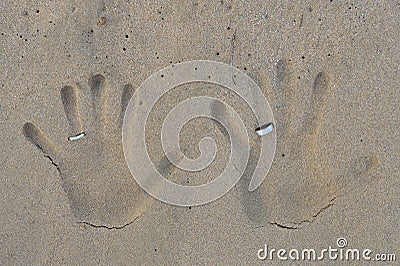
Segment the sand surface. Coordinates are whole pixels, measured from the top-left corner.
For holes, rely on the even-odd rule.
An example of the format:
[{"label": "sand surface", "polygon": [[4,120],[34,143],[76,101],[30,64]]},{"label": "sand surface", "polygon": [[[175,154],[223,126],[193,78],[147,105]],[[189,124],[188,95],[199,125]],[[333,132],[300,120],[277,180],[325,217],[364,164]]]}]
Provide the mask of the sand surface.
[{"label": "sand surface", "polygon": [[[275,1],[114,1],[47,1],[36,3],[3,0],[0,4],[0,128],[1,132],[0,175],[0,265],[250,265],[303,263],[298,261],[260,260],[256,253],[267,244],[271,248],[297,249],[337,247],[337,239],[346,238],[347,248],[370,249],[375,253],[393,253],[400,261],[400,178],[400,88],[400,20],[400,5],[395,1],[298,1],[294,3]],[[122,114],[130,97],[145,79],[160,69],[182,62],[203,59],[223,62],[242,70],[259,85],[273,110],[277,128],[277,146],[273,164],[263,184],[252,193],[247,188],[260,152],[260,141],[254,133],[250,137],[250,158],[242,179],[230,192],[214,202],[199,207],[177,207],[159,201],[146,194],[132,179],[124,161],[121,136]],[[149,155],[166,178],[179,184],[194,185],[204,184],[217,177],[229,160],[229,138],[222,126],[204,117],[186,124],[180,135],[181,148],[190,159],[199,156],[198,143],[205,136],[213,137],[219,153],[210,167],[200,172],[187,173],[172,166],[162,152],[160,133],[162,122],[172,107],[193,96],[206,95],[220,98],[229,103],[241,116],[247,129],[252,132],[256,125],[255,117],[246,105],[223,87],[211,84],[200,83],[178,86],[163,96],[149,117],[146,134]],[[72,145],[67,138],[83,131],[91,133]],[[325,259],[324,263],[347,265],[346,261]],[[83,197],[88,190],[93,197]],[[362,266],[366,261],[352,262]]]}]

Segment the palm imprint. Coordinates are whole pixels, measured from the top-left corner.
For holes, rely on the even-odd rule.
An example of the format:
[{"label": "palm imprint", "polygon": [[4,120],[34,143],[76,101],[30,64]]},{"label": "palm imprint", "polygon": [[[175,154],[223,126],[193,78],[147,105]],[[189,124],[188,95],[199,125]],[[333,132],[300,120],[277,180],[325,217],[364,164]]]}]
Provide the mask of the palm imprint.
[{"label": "palm imprint", "polygon": [[134,91],[132,85],[126,85],[122,91],[121,100],[121,108],[119,117],[110,117],[111,109],[105,96],[108,88],[106,79],[99,74],[89,79],[92,104],[89,114],[93,117],[85,120],[88,124],[83,127],[78,101],[78,95],[80,91],[73,87],[69,86],[61,88],[61,97],[68,122],[70,134],[62,138],[58,144],[54,144],[39,127],[29,122],[24,124],[23,129],[25,135],[56,166],[61,176],[63,188],[67,194],[72,212],[79,221],[90,225],[109,228],[121,228],[131,223],[145,211],[149,198],[133,179],[125,162],[122,146],[121,131],[124,112]]},{"label": "palm imprint", "polygon": [[298,86],[298,76],[292,62],[288,60],[280,60],[277,67],[276,102],[274,110],[277,132],[277,148],[273,164],[263,185],[252,193],[243,192],[242,202],[249,216],[259,224],[270,223],[284,228],[293,229],[300,228],[303,223],[311,222],[323,211],[332,206],[336,198],[349,189],[365,182],[361,179],[380,163],[376,156],[361,156],[355,160],[350,170],[332,169],[329,162],[336,159],[338,155],[327,152],[323,149],[325,138],[322,130],[324,125],[324,114],[333,94],[332,85],[332,76],[326,72],[322,72],[317,75],[314,81],[311,98],[300,119],[296,115],[304,109],[300,100],[302,96]]}]

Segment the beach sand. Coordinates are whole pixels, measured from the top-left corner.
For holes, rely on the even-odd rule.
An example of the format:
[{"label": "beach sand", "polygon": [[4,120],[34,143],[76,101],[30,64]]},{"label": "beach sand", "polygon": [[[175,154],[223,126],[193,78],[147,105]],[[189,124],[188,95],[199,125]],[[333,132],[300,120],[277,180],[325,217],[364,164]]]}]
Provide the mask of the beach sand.
[{"label": "beach sand", "polygon": [[[295,260],[283,261],[278,258],[259,260],[258,251],[266,246],[277,250],[338,248],[337,239],[346,238],[346,249],[370,249],[373,253],[396,254],[400,261],[400,227],[399,167],[400,143],[399,4],[394,1],[375,2],[311,1],[291,3],[276,1],[166,1],[148,2],[103,0],[83,3],[78,1],[29,3],[21,1],[3,1],[0,5],[0,82],[1,178],[0,265],[211,265],[249,265],[303,263]],[[257,83],[271,106],[276,123],[277,143],[275,156],[270,170],[262,185],[253,192],[247,190],[260,153],[260,141],[253,131],[249,138],[251,150],[248,165],[239,183],[224,196],[211,203],[195,207],[178,207],[158,201],[145,193],[131,177],[124,160],[121,131],[122,115],[130,97],[148,77],[163,68],[190,60],[211,60],[228,64],[241,70]],[[161,146],[160,132],[163,120],[172,107],[190,97],[204,95],[220,98],[230,104],[243,119],[247,130],[252,131],[257,123],[250,109],[225,88],[212,84],[201,83],[178,86],[163,96],[155,107],[146,126],[146,140],[149,155],[165,178],[184,185],[197,185],[209,182],[221,174],[229,159],[229,137],[221,126],[205,117],[189,122],[180,133],[181,148],[190,159],[199,156],[198,141],[205,136],[213,137],[218,147],[217,159],[204,171],[188,173],[171,165],[166,159]],[[73,144],[67,138],[83,131],[89,134]],[[346,264],[343,260],[326,258],[323,263]],[[366,261],[352,262],[363,266]],[[89,190],[92,197],[83,197]],[[109,175],[119,178],[110,180]]]}]

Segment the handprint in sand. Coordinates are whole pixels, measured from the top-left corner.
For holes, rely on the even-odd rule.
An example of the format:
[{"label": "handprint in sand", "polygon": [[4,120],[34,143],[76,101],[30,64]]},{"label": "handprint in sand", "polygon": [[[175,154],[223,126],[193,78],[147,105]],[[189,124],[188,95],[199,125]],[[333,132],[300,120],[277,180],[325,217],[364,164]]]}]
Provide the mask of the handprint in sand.
[{"label": "handprint in sand", "polygon": [[[119,111],[120,115],[115,115],[114,106],[107,101],[107,92],[108,88],[107,81],[102,75],[98,74],[89,79],[90,90],[86,91],[70,86],[66,86],[61,89],[61,98],[69,126],[69,136],[62,136],[57,143],[52,141],[43,130],[33,123],[29,122],[24,124],[23,129],[25,135],[57,168],[62,180],[63,188],[67,194],[72,212],[79,221],[93,226],[109,228],[121,228],[131,223],[143,213],[150,199],[136,183],[130,173],[125,161],[122,147],[121,132],[123,117],[126,107],[134,91],[132,85],[127,85],[122,89]],[[92,105],[87,113],[90,119],[82,119],[79,102],[79,94],[86,95],[91,98]]]},{"label": "handprint in sand", "polygon": [[301,227],[304,223],[311,222],[323,211],[330,207],[339,196],[355,187],[368,182],[364,180],[369,172],[379,164],[378,156],[361,154],[355,158],[341,158],[341,160],[351,160],[353,165],[349,168],[333,168],[329,162],[342,155],[328,152],[324,147],[325,143],[323,128],[326,124],[325,117],[327,109],[334,93],[333,88],[333,76],[325,71],[320,72],[315,78],[308,104],[304,107],[301,100],[306,94],[299,90],[298,82],[299,78],[293,63],[289,60],[280,60],[277,65],[277,72],[275,90],[275,99],[272,105],[276,122],[277,138],[277,150],[272,167],[264,184],[252,193],[247,193],[243,187],[242,201],[246,211],[251,219],[261,225],[269,223],[285,228],[294,229]]}]

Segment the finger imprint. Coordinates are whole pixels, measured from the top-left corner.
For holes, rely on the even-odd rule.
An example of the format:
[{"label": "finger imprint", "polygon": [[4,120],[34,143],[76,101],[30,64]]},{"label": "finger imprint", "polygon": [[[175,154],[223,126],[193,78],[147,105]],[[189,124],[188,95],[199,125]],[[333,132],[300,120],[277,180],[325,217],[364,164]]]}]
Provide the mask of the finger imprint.
[{"label": "finger imprint", "polygon": [[61,98],[64,106],[64,110],[69,124],[70,130],[70,135],[75,135],[82,132],[82,124],[80,115],[79,110],[78,99],[76,90],[72,87],[70,86],[66,86],[61,89]]},{"label": "finger imprint", "polygon": [[280,125],[277,126],[280,132],[288,132],[292,126],[293,120],[294,115],[298,109],[298,103],[295,98],[295,93],[298,86],[298,80],[296,77],[296,71],[292,62],[288,60],[280,60],[277,65],[277,86],[276,90],[277,100],[279,103],[277,110],[277,116],[281,122],[280,121]]},{"label": "finger imprint", "polygon": [[314,135],[318,134],[322,122],[322,118],[324,114],[324,110],[326,107],[331,96],[332,86],[332,79],[330,75],[326,72],[322,72],[317,75],[314,83],[311,101],[311,103],[305,117],[305,131],[307,131],[309,135]]},{"label": "finger imprint", "polygon": [[92,96],[95,122],[95,126],[98,128],[102,128],[105,121],[104,122],[104,117],[105,107],[104,109],[105,102],[105,98],[104,96],[107,83],[105,78],[102,74],[97,74],[91,78],[89,82],[90,84]]},{"label": "finger imprint", "polygon": [[32,123],[28,122],[24,124],[23,128],[23,132],[26,138],[42,151],[45,156],[50,158],[53,162],[57,164],[59,163],[60,153],[58,149],[54,144],[46,135],[42,130]]},{"label": "finger imprint", "polygon": [[125,113],[126,109],[130,100],[134,94],[135,91],[133,86],[130,84],[126,84],[123,89],[121,99],[121,106],[120,123],[120,127],[121,129],[123,124],[123,120]]}]

